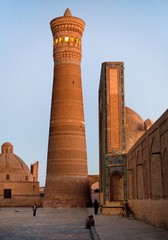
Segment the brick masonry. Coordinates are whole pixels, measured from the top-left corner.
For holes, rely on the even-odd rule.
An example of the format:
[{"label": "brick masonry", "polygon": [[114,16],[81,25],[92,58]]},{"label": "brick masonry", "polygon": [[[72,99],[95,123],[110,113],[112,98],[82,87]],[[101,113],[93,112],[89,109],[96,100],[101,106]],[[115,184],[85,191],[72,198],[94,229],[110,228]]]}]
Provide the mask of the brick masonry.
[{"label": "brick masonry", "polygon": [[86,144],[85,131],[84,114],[81,75],[81,66],[80,68],[82,53],[82,36],[85,24],[83,20],[72,16],[70,10],[67,9],[63,17],[54,18],[51,22],[51,28],[53,36],[54,78],[52,96],[50,123],[49,139],[46,182],[44,205],[46,207],[84,207],[89,200],[89,188],[87,166],[87,161]]},{"label": "brick masonry", "polygon": [[168,109],[153,125],[136,143],[130,150],[127,155],[127,168],[128,190],[128,197],[129,203],[135,213],[137,218],[163,228],[168,229],[168,179],[167,175],[168,171]]}]

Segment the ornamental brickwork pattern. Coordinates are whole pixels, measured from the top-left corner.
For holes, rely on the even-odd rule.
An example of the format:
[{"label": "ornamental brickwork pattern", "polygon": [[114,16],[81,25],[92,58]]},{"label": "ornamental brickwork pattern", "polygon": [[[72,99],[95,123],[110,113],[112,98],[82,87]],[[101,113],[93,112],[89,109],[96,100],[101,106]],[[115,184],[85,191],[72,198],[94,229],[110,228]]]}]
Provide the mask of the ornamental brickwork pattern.
[{"label": "ornamental brickwork pattern", "polygon": [[[99,127],[100,159],[100,193],[102,193],[101,202],[102,206],[106,207],[114,199],[122,200],[126,199],[127,195],[126,180],[126,171],[125,148],[125,113],[124,109],[125,105],[124,100],[124,66],[122,62],[107,62],[102,64],[100,84],[99,91]],[[121,179],[121,183],[118,188],[124,188],[115,190],[116,186],[115,183],[118,175]],[[110,193],[114,190],[117,197]],[[122,197],[116,194],[119,192]]]}]

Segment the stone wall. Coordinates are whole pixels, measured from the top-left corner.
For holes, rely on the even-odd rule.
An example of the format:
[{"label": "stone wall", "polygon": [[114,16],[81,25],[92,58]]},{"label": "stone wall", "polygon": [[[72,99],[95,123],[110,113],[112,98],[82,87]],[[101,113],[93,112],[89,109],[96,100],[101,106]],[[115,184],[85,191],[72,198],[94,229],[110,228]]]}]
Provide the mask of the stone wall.
[{"label": "stone wall", "polygon": [[166,110],[164,114],[156,121],[136,143],[130,150],[127,155],[127,181],[128,201],[130,206],[133,210],[135,214],[136,218],[152,224],[156,226],[168,229],[168,175],[168,110]]},{"label": "stone wall", "polygon": [[[0,183],[0,206],[9,207],[20,206],[18,207],[28,206],[32,206],[36,203],[37,205],[41,205],[42,204],[42,200],[40,197],[39,187],[39,183],[37,182],[5,182],[5,181]],[[11,197],[5,198],[4,195],[4,190],[11,190]]]}]

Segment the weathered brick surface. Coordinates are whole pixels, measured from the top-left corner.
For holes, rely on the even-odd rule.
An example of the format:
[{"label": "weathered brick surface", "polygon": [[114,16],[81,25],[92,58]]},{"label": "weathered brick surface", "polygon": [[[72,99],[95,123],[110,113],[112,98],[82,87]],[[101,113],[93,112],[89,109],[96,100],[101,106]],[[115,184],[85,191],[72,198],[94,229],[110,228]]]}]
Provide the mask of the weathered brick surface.
[{"label": "weathered brick surface", "polygon": [[[125,169],[125,161],[124,157],[125,151],[125,115],[124,92],[124,62],[104,62],[102,66],[100,81],[99,94],[99,126],[100,160],[100,203],[103,207],[102,209],[103,213],[108,213],[116,215],[120,210],[121,206],[121,202],[126,198],[125,189],[126,180]],[[117,201],[117,207],[115,206]]]},{"label": "weathered brick surface", "polygon": [[168,229],[168,179],[167,175],[168,169],[168,109],[153,125],[136,143],[130,150],[127,155],[128,196],[130,206],[132,207],[136,215],[136,217],[140,219],[161,227]]},{"label": "weathered brick surface", "polygon": [[[14,149],[12,144],[8,142],[7,142],[2,145],[2,152],[0,155],[0,206],[31,206],[35,203],[39,204],[40,206],[41,202],[39,189],[38,174],[38,162],[32,164],[31,169],[31,173],[28,167],[21,158],[14,154],[13,149]],[[11,194],[5,194],[6,191]]]},{"label": "weathered brick surface", "polygon": [[51,111],[50,124],[49,141],[48,152],[47,171],[45,195],[44,206],[57,207],[70,207],[85,206],[89,196],[89,191],[87,167],[86,141],[85,136],[85,129],[84,118],[83,101],[80,64],[82,55],[81,48],[81,39],[85,24],[83,20],[66,14],[62,17],[56,18],[51,21],[51,26],[54,42],[54,76]]}]

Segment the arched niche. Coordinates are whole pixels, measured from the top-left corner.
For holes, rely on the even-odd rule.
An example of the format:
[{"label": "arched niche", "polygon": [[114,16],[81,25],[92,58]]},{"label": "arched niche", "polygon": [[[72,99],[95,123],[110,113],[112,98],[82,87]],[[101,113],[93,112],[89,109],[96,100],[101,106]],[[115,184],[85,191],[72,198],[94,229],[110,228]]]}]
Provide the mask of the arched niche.
[{"label": "arched niche", "polygon": [[119,201],[123,200],[124,196],[123,191],[123,176],[120,172],[116,171],[115,170],[112,174],[111,172],[110,179],[110,201]]}]

